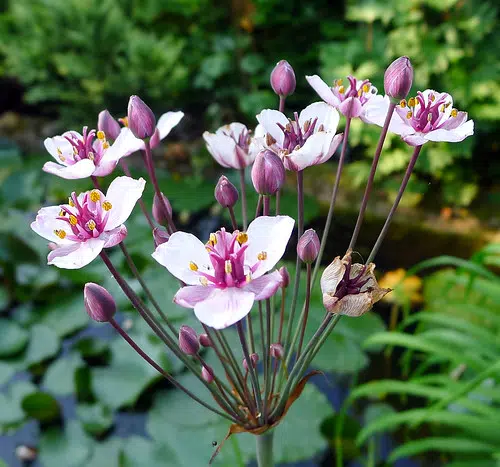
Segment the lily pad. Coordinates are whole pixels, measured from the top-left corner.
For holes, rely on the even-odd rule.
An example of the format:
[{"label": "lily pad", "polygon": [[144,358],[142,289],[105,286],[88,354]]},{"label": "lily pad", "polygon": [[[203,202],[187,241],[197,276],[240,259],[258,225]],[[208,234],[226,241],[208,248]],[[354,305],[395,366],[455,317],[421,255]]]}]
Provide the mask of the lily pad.
[{"label": "lily pad", "polygon": [[89,318],[85,311],[83,300],[83,292],[79,292],[60,300],[56,303],[52,303],[41,310],[41,315],[40,324],[47,326],[60,337],[69,335],[86,326],[89,322]]},{"label": "lily pad", "polygon": [[48,368],[44,376],[42,385],[46,390],[55,395],[60,396],[68,395],[75,392],[75,371],[84,365],[84,363],[80,356],[75,354],[71,354],[68,356],[59,358],[52,363]]},{"label": "lily pad", "polygon": [[59,405],[52,395],[44,392],[38,391],[24,397],[21,403],[22,408],[26,414],[28,416],[40,421],[45,422],[57,419],[60,414],[60,410]]},{"label": "lily pad", "polygon": [[8,357],[19,353],[26,345],[28,341],[28,332],[13,321],[6,319],[0,319],[0,358]]},{"label": "lily pad", "polygon": [[79,404],[77,408],[77,416],[86,432],[92,435],[97,436],[104,434],[112,425],[113,421],[113,413],[109,408],[100,404]]},{"label": "lily pad", "polygon": [[25,418],[25,414],[21,406],[21,402],[25,396],[26,396],[37,391],[37,387],[31,383],[26,381],[18,381],[9,385],[8,390],[4,393],[0,393],[0,426],[4,429],[15,425],[22,422]]}]

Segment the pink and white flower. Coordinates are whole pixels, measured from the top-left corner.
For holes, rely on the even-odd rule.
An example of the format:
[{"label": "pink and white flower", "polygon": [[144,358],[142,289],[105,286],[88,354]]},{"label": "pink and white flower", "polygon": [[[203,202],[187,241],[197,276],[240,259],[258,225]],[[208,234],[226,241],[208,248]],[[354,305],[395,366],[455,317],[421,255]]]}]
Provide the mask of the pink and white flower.
[{"label": "pink and white flower", "polygon": [[45,147],[57,162],[46,162],[43,167],[44,171],[66,179],[79,179],[91,176],[106,176],[112,172],[120,159],[140,149],[142,142],[133,136],[129,128],[123,128],[117,138],[112,145],[106,140],[106,136],[103,131],[88,130],[88,127],[83,127],[83,134],[73,131],[66,132],[62,135],[48,138],[44,141]]},{"label": "pink and white flower", "polygon": [[31,228],[38,234],[51,242],[51,250],[48,256],[48,264],[65,269],[78,269],[90,263],[104,249],[118,244],[127,236],[127,229],[123,224],[130,215],[137,201],[142,195],[145,184],[144,178],[137,180],[127,177],[117,177],[110,185],[105,196],[101,191],[96,189],[77,195],[73,192],[67,204],[42,208],[39,211],[35,221],[31,224]]},{"label": "pink and white flower", "polygon": [[258,150],[253,143],[253,139],[250,135],[250,132],[245,125],[235,122],[228,125],[225,125],[218,129],[215,134],[204,131],[203,136],[208,150],[215,160],[223,167],[237,169],[242,169],[252,164],[258,152]]},{"label": "pink and white flower", "polygon": [[317,74],[312,76],[305,76],[308,82],[322,99],[328,104],[336,108],[344,115],[349,118],[354,118],[358,117],[363,121],[367,122],[365,114],[373,106],[379,107],[385,105],[387,109],[389,104],[389,99],[378,94],[377,88],[373,86],[369,80],[358,80],[352,76],[348,76],[349,86],[345,88],[341,79],[334,81],[333,87],[328,86]]},{"label": "pink and white flower", "polygon": [[[441,93],[428,89],[422,92],[418,92],[416,97],[401,101],[396,107],[388,129],[401,136],[404,141],[411,146],[420,146],[429,141],[459,142],[474,133],[474,120],[467,120],[468,116],[467,112],[459,111],[453,107],[453,98],[447,93]],[[382,126],[385,119],[384,112],[375,112],[369,116],[369,122]]]},{"label": "pink and white flower", "polygon": [[158,246],[152,256],[175,276],[187,285],[179,290],[174,298],[174,302],[184,307],[193,308],[196,316],[203,323],[217,329],[223,329],[239,321],[249,313],[255,300],[263,300],[273,295],[282,284],[282,277],[278,270],[266,275],[282,257],[294,226],[294,220],[287,216],[268,217],[263,215],[253,221],[246,232],[237,231],[230,233],[222,229],[210,235],[209,240],[205,245],[193,235],[185,232],[175,232],[167,242]]},{"label": "pink and white flower", "polygon": [[339,115],[336,109],[329,105],[322,102],[317,102],[306,107],[300,114],[294,113],[294,120],[289,119],[282,113],[276,110],[266,109],[259,114],[257,118],[266,136],[260,139],[264,146],[273,151],[281,158],[286,169],[294,171],[301,171],[307,167],[325,162],[332,157],[342,139],[342,134],[335,135],[339,121]]}]

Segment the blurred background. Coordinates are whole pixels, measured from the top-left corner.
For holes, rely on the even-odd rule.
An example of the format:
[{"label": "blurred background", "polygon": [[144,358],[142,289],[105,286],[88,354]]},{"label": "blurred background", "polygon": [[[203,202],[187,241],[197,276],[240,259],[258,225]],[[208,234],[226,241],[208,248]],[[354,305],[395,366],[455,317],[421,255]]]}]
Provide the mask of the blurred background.
[{"label": "blurred background", "polygon": [[[89,325],[82,304],[82,285],[89,280],[108,286],[117,297],[126,323],[137,338],[175,372],[182,370],[131,311],[103,267],[96,263],[81,271],[65,271],[46,266],[46,244],[28,228],[40,205],[61,203],[70,192],[90,189],[87,180],[71,182],[40,172],[48,158],[42,140],[70,129],[96,125],[98,112],[106,108],[116,117],[124,117],[129,95],[138,94],[158,115],[170,110],[183,110],[187,115],[155,154],[164,193],[170,198],[178,224],[203,236],[225,222],[212,197],[214,183],[221,171],[204,148],[201,133],[238,120],[253,128],[261,108],[277,108],[277,99],[269,85],[269,74],[278,60],[287,59],[297,75],[297,90],[287,100],[287,111],[298,111],[318,99],[303,76],[318,73],[327,83],[350,74],[368,79],[383,92],[383,73],[389,62],[401,55],[409,55],[415,69],[414,91],[428,88],[451,93],[456,107],[475,120],[475,134],[460,144],[428,143],[423,150],[397,216],[377,262],[383,282],[397,290],[369,316],[341,323],[318,359],[317,367],[324,371],[283,426],[277,457],[285,465],[417,465],[494,466],[500,453],[498,374],[500,318],[499,240],[500,214],[500,75],[498,7],[493,0],[354,0],[309,2],[268,0],[0,0],[0,277],[0,465],[20,466],[32,453],[37,466],[203,466],[227,427],[197,409],[158,379],[106,326]],[[355,121],[352,126],[335,225],[325,261],[346,251],[380,130]],[[368,254],[397,190],[411,153],[398,137],[388,136],[376,180],[376,187],[357,249],[362,257]],[[127,244],[143,274],[167,305],[177,286],[149,262],[153,243],[144,220],[138,215],[130,219]],[[306,224],[322,231],[335,172],[336,156],[325,166],[309,168],[306,178]],[[240,466],[250,461],[254,443],[243,435],[228,443],[214,465]],[[294,181],[290,179],[283,200],[283,212],[295,215]],[[192,318],[181,309],[171,309],[180,324]],[[374,378],[380,385],[353,388]],[[316,296],[313,305],[322,316],[321,298]],[[136,159],[134,174],[142,175],[140,158]],[[348,416],[339,417],[342,403]]]}]

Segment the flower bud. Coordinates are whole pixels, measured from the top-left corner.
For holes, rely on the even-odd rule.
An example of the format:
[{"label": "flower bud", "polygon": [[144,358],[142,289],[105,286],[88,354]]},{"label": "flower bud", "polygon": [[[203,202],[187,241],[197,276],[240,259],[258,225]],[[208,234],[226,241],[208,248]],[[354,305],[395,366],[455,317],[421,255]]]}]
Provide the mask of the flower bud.
[{"label": "flower bud", "polygon": [[[255,368],[256,367],[259,360],[259,357],[257,353],[252,353],[250,356],[251,363],[253,368]],[[244,358],[243,361],[243,366],[246,371],[249,369],[246,358]]]},{"label": "flower bud", "polygon": [[290,64],[286,60],[282,60],[277,63],[271,74],[270,81],[272,87],[275,93],[281,97],[285,97],[291,94],[295,91],[296,84],[296,80],[294,71]]},{"label": "flower bud", "polygon": [[229,181],[227,177],[223,175],[219,179],[217,184],[215,188],[214,195],[218,203],[223,207],[228,207],[232,208],[238,200],[239,196],[238,191],[234,185]]},{"label": "flower bud", "polygon": [[300,238],[297,245],[297,253],[299,257],[303,262],[308,263],[312,263],[317,257],[319,252],[320,246],[320,241],[316,232],[312,229],[307,229]]},{"label": "flower bud", "polygon": [[[156,193],[155,193],[153,201],[152,212],[153,217],[158,224],[164,225],[168,223],[167,217],[167,212],[171,219],[172,215],[172,208],[170,203],[167,197],[162,193],[161,194],[163,201],[158,197]],[[167,211],[165,214],[165,207],[166,206]]]},{"label": "flower bud", "polygon": [[280,275],[281,273],[282,281],[282,286],[283,288],[287,288],[290,282],[290,276],[288,271],[286,267],[284,266],[282,266],[279,270]]},{"label": "flower bud", "polygon": [[406,98],[411,88],[413,79],[413,70],[409,57],[403,56],[390,63],[392,64],[386,69],[384,76],[384,88],[385,92],[390,98],[396,102]]},{"label": "flower bud", "polygon": [[103,131],[107,138],[112,140],[116,140],[121,130],[120,126],[117,120],[113,118],[107,109],[105,109],[99,113],[98,118],[98,130]]},{"label": "flower bud", "polygon": [[278,359],[282,359],[284,355],[284,350],[282,345],[278,343],[274,343],[270,345],[270,353],[273,358]]},{"label": "flower bud", "polygon": [[128,125],[134,136],[140,139],[143,139],[151,137],[155,131],[156,127],[156,120],[152,110],[136,95],[130,97],[128,105]]},{"label": "flower bud", "polygon": [[156,247],[168,241],[170,237],[170,234],[164,229],[159,227],[155,227],[153,230],[153,238],[155,246]]},{"label": "flower bud", "polygon": [[202,370],[201,374],[204,380],[209,384],[213,382],[214,378],[214,374],[213,370],[210,366],[206,365],[205,364],[202,368]]},{"label": "flower bud", "polygon": [[196,331],[192,328],[186,325],[182,325],[179,330],[179,347],[185,354],[190,355],[196,355],[200,349],[200,345],[198,339]]},{"label": "flower bud", "polygon": [[95,283],[87,283],[84,288],[84,305],[89,316],[94,320],[100,322],[107,322],[111,320],[116,312],[116,305],[115,301],[111,295],[106,289]]},{"label": "flower bud", "polygon": [[204,347],[212,347],[212,342],[208,334],[207,334],[204,333],[199,335],[199,343]]},{"label": "flower bud", "polygon": [[251,176],[254,187],[257,193],[261,195],[273,195],[283,186],[285,179],[285,169],[282,161],[272,150],[261,150],[256,157],[252,169]]}]

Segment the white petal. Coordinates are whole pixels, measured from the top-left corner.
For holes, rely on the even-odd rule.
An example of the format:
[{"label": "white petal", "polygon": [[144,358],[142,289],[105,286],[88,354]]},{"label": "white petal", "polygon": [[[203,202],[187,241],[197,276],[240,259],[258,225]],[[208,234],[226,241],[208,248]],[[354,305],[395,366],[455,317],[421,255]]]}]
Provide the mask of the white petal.
[{"label": "white petal", "polygon": [[289,122],[287,118],[283,113],[276,110],[266,109],[262,111],[256,117],[259,123],[263,126],[264,130],[272,136],[277,142],[281,146],[283,142],[284,138],[284,133],[277,124],[280,123],[284,128]]},{"label": "white petal", "polygon": [[106,198],[112,205],[107,223],[106,224],[106,230],[111,230],[121,225],[127,220],[139,198],[141,197],[145,186],[145,180],[141,178],[137,180],[125,176],[114,178],[111,183],[106,194]]},{"label": "white petal", "polygon": [[221,126],[216,132],[216,134],[220,134],[231,135],[231,134],[237,139],[240,135],[243,131],[244,132],[248,131],[246,126],[244,124],[237,122],[230,123],[232,124]]},{"label": "white petal", "polygon": [[100,162],[98,166],[92,175],[98,177],[106,176],[112,173],[113,171],[116,167],[118,163],[118,161],[108,161],[103,158]]},{"label": "white petal", "polygon": [[435,130],[430,132],[425,136],[427,140],[434,141],[454,142],[458,142],[463,141],[466,137],[471,136],[474,132],[474,124],[473,120],[470,120],[456,128],[450,130],[442,129]]},{"label": "white petal", "polygon": [[306,79],[311,86],[324,101],[332,106],[337,107],[340,103],[339,99],[334,95],[330,87],[317,75],[311,76],[306,76]]},{"label": "white petal", "polygon": [[266,254],[266,259],[261,261],[257,269],[251,277],[256,278],[273,268],[276,263],[280,260],[284,253],[289,239],[293,230],[295,220],[288,216],[277,216],[273,217],[267,216],[261,216],[254,220],[249,226],[247,232],[249,245],[245,253],[245,264],[250,267],[258,262],[258,255],[262,252]]},{"label": "white petal", "polygon": [[110,231],[103,232],[100,237],[105,240],[104,248],[109,248],[114,246],[122,242],[126,237],[128,233],[127,229],[125,225],[122,225]]},{"label": "white petal", "polygon": [[340,119],[339,112],[330,105],[323,102],[317,102],[308,106],[300,113],[299,122],[302,128],[304,125],[305,121],[309,120],[313,121],[317,117],[317,122],[315,126],[316,133],[318,129],[322,124],[325,132],[331,132],[335,133]]},{"label": "white petal", "polygon": [[93,162],[89,159],[83,159],[70,166],[61,165],[53,162],[46,162],[41,170],[53,174],[65,179],[79,179],[86,178],[90,176],[94,173],[96,167]]},{"label": "white petal", "polygon": [[338,285],[342,279],[344,275],[346,268],[345,264],[340,257],[336,257],[331,264],[326,267],[322,275],[320,282],[321,290],[323,294],[334,294],[336,291]]},{"label": "white petal", "polygon": [[173,299],[174,303],[187,308],[194,308],[196,304],[202,301],[207,299],[216,289],[214,287],[198,285],[192,285],[183,287],[177,292]]},{"label": "white petal", "polygon": [[200,285],[200,276],[197,272],[190,270],[190,263],[194,263],[198,268],[199,271],[209,273],[213,272],[209,256],[204,244],[197,238],[191,234],[183,232],[174,232],[167,242],[158,246],[152,256],[160,264],[168,269],[170,273],[187,284],[192,285]]},{"label": "white petal", "polygon": [[67,165],[60,159],[59,149],[64,157],[73,160],[73,147],[67,139],[62,136],[56,136],[52,138],[46,138],[44,141],[44,145],[48,152],[53,156],[56,161],[60,164]]},{"label": "white petal", "polygon": [[144,149],[144,142],[134,136],[130,129],[126,127],[121,129],[120,133],[117,138],[111,146],[105,152],[103,157],[103,161],[117,161],[123,157],[127,156],[137,151]]},{"label": "white petal", "polygon": [[159,132],[160,136],[160,140],[164,139],[169,134],[173,127],[175,127],[180,121],[183,118],[184,114],[181,110],[176,112],[167,112],[160,117],[158,121],[156,126]]},{"label": "white petal", "polygon": [[412,133],[414,134],[410,134],[402,136],[402,138],[408,145],[413,146],[420,146],[424,144],[428,141],[425,134],[421,133]]},{"label": "white petal", "polygon": [[62,239],[55,234],[53,230],[65,230],[67,233],[71,231],[67,222],[56,219],[59,215],[61,208],[58,206],[52,206],[50,207],[46,207],[39,210],[35,221],[31,223],[31,227],[37,234],[50,241],[59,244],[71,244],[72,242],[66,238]]},{"label": "white petal", "polygon": [[236,143],[232,138],[222,133],[213,134],[208,132],[204,132],[203,137],[206,143],[209,152],[220,165],[227,168],[240,168],[238,160],[236,156]]},{"label": "white petal", "polygon": [[330,146],[334,137],[334,133],[318,132],[309,137],[304,145],[283,158],[285,167],[291,170],[302,170],[317,163],[317,161],[324,159],[325,161],[334,154],[333,153],[329,154]]},{"label": "white petal", "polygon": [[93,238],[81,243],[76,243],[58,248],[50,252],[48,256],[48,264],[56,266],[63,269],[78,269],[84,267],[97,257],[104,247],[105,240],[100,238]]},{"label": "white petal", "polygon": [[246,292],[234,287],[230,287],[222,290],[217,288],[207,299],[200,302],[195,305],[194,310],[195,314],[199,321],[207,325],[216,329],[223,329],[239,321],[249,313],[253,305],[255,295],[250,292]]}]

